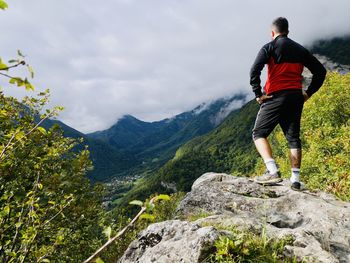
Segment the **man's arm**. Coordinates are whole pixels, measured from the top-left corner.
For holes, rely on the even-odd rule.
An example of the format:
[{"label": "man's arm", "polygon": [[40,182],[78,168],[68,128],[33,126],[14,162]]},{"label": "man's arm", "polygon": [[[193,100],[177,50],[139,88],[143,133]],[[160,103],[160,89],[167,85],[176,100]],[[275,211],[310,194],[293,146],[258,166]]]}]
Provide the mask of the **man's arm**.
[{"label": "man's arm", "polygon": [[256,98],[258,98],[262,96],[263,95],[262,91],[260,75],[262,70],[267,63],[269,58],[269,54],[268,50],[267,45],[266,45],[262,47],[258,53],[256,58],[250,70],[250,84],[252,87],[252,89],[255,94]]},{"label": "man's arm", "polygon": [[325,68],[316,57],[315,57],[308,51],[307,50],[306,58],[304,64],[304,66],[308,68],[311,72],[313,76],[312,75],[312,80],[306,91],[307,96],[310,97],[321,87],[325,79],[325,77],[327,72]]}]

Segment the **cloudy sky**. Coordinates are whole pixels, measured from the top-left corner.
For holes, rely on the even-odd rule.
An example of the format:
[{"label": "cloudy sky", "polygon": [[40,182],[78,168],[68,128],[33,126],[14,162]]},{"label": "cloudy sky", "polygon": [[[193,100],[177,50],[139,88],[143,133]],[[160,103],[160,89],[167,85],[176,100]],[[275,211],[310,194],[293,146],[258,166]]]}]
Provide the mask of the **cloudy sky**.
[{"label": "cloudy sky", "polygon": [[[272,19],[278,16],[288,17],[290,24],[290,37],[303,44],[309,44],[316,39],[346,34],[350,32],[350,0],[303,0],[284,1],[270,0],[266,1],[256,0],[235,1],[231,0],[42,0],[9,0],[9,9],[0,13],[0,25],[1,39],[0,43],[1,57],[5,60],[15,57],[17,48],[27,55],[26,61],[34,67],[36,74],[34,82],[38,90],[48,88],[51,92],[51,105],[61,105],[65,107],[59,118],[67,124],[83,132],[90,132],[107,128],[117,121],[123,114],[131,114],[143,120],[152,121],[168,117],[193,108],[201,103],[240,92],[250,94],[249,79],[249,68],[261,46],[271,40],[269,29]],[[7,95],[23,96],[25,92],[19,88],[7,88],[2,79],[1,84]]]}]

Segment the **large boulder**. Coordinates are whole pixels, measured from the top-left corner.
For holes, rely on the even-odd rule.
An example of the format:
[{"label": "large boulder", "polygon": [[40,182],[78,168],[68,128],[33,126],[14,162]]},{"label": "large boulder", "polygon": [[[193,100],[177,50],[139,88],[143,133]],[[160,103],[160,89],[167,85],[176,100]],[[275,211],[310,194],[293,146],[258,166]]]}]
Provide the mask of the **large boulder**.
[{"label": "large boulder", "polygon": [[302,191],[302,192],[293,191],[286,180],[275,186],[263,186],[243,177],[235,177],[227,174],[205,173],[193,183],[191,192],[187,193],[178,207],[178,213],[187,216],[194,213],[206,211],[215,215],[198,221],[234,225],[248,229],[259,229],[266,228],[268,235],[280,238],[287,235],[292,235],[295,239],[293,245],[285,247],[285,253],[291,256],[295,256],[300,260],[306,259],[310,262],[334,263],[339,262],[350,262],[350,204],[337,200],[334,196],[321,192]]},{"label": "large boulder", "polygon": [[177,262],[186,263],[203,262],[213,250],[213,243],[220,235],[225,234],[222,230],[221,232],[212,227],[202,227],[195,223],[178,220],[169,220],[158,223],[155,223],[149,226],[138,234],[136,239],[131,243],[121,259],[117,262],[130,263],[152,263],[150,262],[164,263]]},{"label": "large boulder", "polygon": [[[221,235],[229,233],[215,228],[217,224],[228,227],[235,226],[239,229],[258,233],[264,229],[269,237],[276,238],[282,238],[286,236],[293,236],[293,244],[285,247],[284,252],[286,256],[296,257],[300,261],[326,263],[350,263],[350,204],[338,200],[333,196],[324,192],[296,191],[291,190],[287,179],[277,186],[263,186],[243,177],[235,177],[227,174],[211,173],[205,173],[193,183],[191,191],[187,193],[177,208],[177,215],[175,219],[151,225],[139,234],[137,240],[133,241],[119,262],[201,262],[213,249],[213,243]],[[195,214],[210,215],[188,223],[186,219]]]}]

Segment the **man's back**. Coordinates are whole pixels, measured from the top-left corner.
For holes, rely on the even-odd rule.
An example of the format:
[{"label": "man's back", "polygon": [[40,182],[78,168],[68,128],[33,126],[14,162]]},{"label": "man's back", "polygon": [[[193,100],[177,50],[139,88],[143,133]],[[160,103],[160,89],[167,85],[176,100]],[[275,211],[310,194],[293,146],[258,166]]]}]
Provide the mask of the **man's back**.
[{"label": "man's back", "polygon": [[[303,46],[292,40],[285,35],[279,35],[273,40],[262,47],[251,69],[251,85],[258,89],[260,88],[260,73],[264,65],[268,64],[268,76],[266,84],[264,88],[267,95],[277,91],[289,89],[302,89],[302,72],[305,65],[313,74],[313,80],[307,92],[310,97],[315,92],[316,92],[321,85],[325,74],[325,69],[313,55],[305,48]],[[259,93],[259,90],[258,90],[253,92]]]}]

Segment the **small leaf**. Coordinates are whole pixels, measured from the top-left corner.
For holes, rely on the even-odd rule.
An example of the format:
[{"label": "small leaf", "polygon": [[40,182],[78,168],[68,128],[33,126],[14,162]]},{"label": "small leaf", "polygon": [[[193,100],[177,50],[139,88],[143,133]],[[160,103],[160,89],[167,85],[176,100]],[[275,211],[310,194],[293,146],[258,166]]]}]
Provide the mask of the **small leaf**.
[{"label": "small leaf", "polygon": [[3,9],[4,10],[8,8],[8,6],[6,2],[2,0],[0,0],[0,9]]},{"label": "small leaf", "polygon": [[171,199],[172,198],[168,195],[164,194],[159,194],[161,195],[156,196],[155,201],[160,200],[167,200],[167,201]]},{"label": "small leaf", "polygon": [[32,67],[28,65],[27,66],[28,70],[31,76],[31,78],[34,78],[34,71]]},{"label": "small leaf", "polygon": [[45,135],[46,133],[46,132],[45,128],[41,127],[37,127],[37,130],[41,132],[41,133]]},{"label": "small leaf", "polygon": [[28,90],[34,90],[34,86],[29,82],[27,78],[25,78],[24,82],[23,82],[25,86],[25,89]]},{"label": "small leaf", "polygon": [[8,65],[5,64],[5,62],[4,64],[0,58],[0,70],[3,70],[8,69]]},{"label": "small leaf", "polygon": [[152,211],[154,209],[155,205],[151,203],[147,203],[146,207],[147,211]]},{"label": "small leaf", "polygon": [[14,77],[10,79],[9,82],[11,84],[17,84],[18,87],[23,86],[25,84],[25,80],[24,82],[20,77]]},{"label": "small leaf", "polygon": [[109,240],[111,236],[111,232],[112,230],[110,226],[106,227],[103,231],[103,235],[104,233],[105,235],[108,239]]},{"label": "small leaf", "polygon": [[6,216],[7,215],[10,213],[10,206],[8,205],[4,207],[3,212]]},{"label": "small leaf", "polygon": [[9,81],[10,84],[15,84],[19,78],[13,77],[15,78],[11,78]]},{"label": "small leaf", "polygon": [[37,184],[37,185],[40,190],[43,188],[43,185],[40,183]]},{"label": "small leaf", "polygon": [[[18,57],[19,56],[24,58],[25,57],[21,52],[20,50],[17,50]],[[1,1],[2,0],[0,0],[0,1]]]},{"label": "small leaf", "polygon": [[155,216],[150,214],[145,213],[141,215],[140,218],[143,219],[148,219],[152,221],[155,219]]},{"label": "small leaf", "polygon": [[132,205],[137,205],[142,207],[143,206],[143,202],[139,200],[133,200],[128,203]]},{"label": "small leaf", "polygon": [[34,191],[30,190],[32,191],[29,191],[26,195],[26,197],[28,197],[34,193]]},{"label": "small leaf", "polygon": [[104,261],[99,257],[94,261],[97,263],[104,263]]}]

